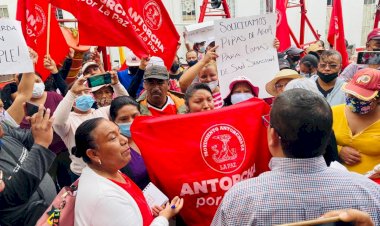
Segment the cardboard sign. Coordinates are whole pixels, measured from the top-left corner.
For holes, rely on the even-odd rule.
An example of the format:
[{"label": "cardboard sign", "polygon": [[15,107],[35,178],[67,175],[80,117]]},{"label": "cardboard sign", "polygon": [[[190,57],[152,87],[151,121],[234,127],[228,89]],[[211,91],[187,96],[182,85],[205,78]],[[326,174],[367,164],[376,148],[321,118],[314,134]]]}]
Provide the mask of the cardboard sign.
[{"label": "cardboard sign", "polygon": [[214,27],[214,21],[207,21],[207,22],[191,24],[192,25],[185,26],[185,32],[187,33],[187,37],[188,41],[195,43],[197,43],[205,41],[209,43],[215,40]]},{"label": "cardboard sign", "polygon": [[7,19],[0,19],[0,70],[1,74],[11,74],[20,73],[33,72],[34,68],[33,63],[29,55],[29,51],[22,33],[21,23],[19,21]]},{"label": "cardboard sign", "polygon": [[276,14],[267,14],[265,15],[219,20],[215,22],[215,29],[216,45],[218,45],[217,53],[219,56],[217,59],[218,72],[222,97],[225,98],[229,92],[229,85],[233,79],[238,76],[246,76],[252,81],[253,85],[260,87],[259,97],[263,98],[271,96],[265,92],[265,84],[272,79],[279,70],[277,52],[273,45],[275,39],[276,29]]}]

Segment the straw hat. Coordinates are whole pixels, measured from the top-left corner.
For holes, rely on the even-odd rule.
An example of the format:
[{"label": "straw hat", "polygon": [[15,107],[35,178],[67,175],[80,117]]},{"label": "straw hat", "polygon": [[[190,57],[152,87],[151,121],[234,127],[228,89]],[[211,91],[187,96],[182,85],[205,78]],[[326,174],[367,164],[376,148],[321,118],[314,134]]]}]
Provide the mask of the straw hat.
[{"label": "straw hat", "polygon": [[275,85],[279,80],[284,79],[292,79],[301,78],[297,71],[290,69],[282,69],[284,70],[279,71],[271,81],[266,84],[265,88],[268,93],[274,96],[280,95],[279,94],[275,87]]}]

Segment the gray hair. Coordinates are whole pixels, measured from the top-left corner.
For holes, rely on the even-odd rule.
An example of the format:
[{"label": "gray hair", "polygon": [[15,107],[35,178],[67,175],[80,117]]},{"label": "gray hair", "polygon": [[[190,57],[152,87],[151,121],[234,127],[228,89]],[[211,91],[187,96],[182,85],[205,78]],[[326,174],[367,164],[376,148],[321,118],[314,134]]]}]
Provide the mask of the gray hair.
[{"label": "gray hair", "polygon": [[301,88],[315,93],[319,95],[323,96],[320,91],[319,91],[315,82],[313,79],[303,78],[297,78],[299,79],[294,79],[292,80],[285,86],[284,91],[289,90],[296,88]]}]

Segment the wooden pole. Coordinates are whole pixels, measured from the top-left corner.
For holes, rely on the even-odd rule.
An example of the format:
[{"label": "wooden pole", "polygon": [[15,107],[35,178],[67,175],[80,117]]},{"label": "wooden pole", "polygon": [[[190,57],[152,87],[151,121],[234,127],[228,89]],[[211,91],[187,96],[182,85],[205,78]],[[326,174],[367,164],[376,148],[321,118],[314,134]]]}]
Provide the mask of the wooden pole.
[{"label": "wooden pole", "polygon": [[51,3],[49,3],[48,6],[48,13],[47,28],[47,43],[46,54],[49,55],[50,39],[50,32],[51,16]]}]

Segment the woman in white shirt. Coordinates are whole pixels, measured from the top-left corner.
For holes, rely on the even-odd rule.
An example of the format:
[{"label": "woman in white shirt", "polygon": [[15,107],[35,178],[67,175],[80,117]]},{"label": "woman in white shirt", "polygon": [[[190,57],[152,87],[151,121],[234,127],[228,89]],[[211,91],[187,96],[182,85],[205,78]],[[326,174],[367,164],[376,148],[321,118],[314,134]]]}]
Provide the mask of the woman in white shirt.
[{"label": "woman in white shirt", "polygon": [[114,123],[103,118],[96,118],[85,121],[81,124],[76,131],[75,136],[76,147],[72,150],[78,158],[82,158],[88,164],[83,170],[79,181],[75,209],[75,225],[81,226],[88,225],[94,226],[113,225],[129,225],[133,226],[148,225],[157,225],[168,226],[168,220],[179,212],[183,205],[183,199],[176,197],[171,201],[170,206],[168,202],[164,209],[159,212],[158,217],[154,218],[150,208],[147,203],[142,192],[133,181],[119,171],[123,167],[131,160],[130,149],[128,142],[128,138],[122,135],[118,126]]}]

